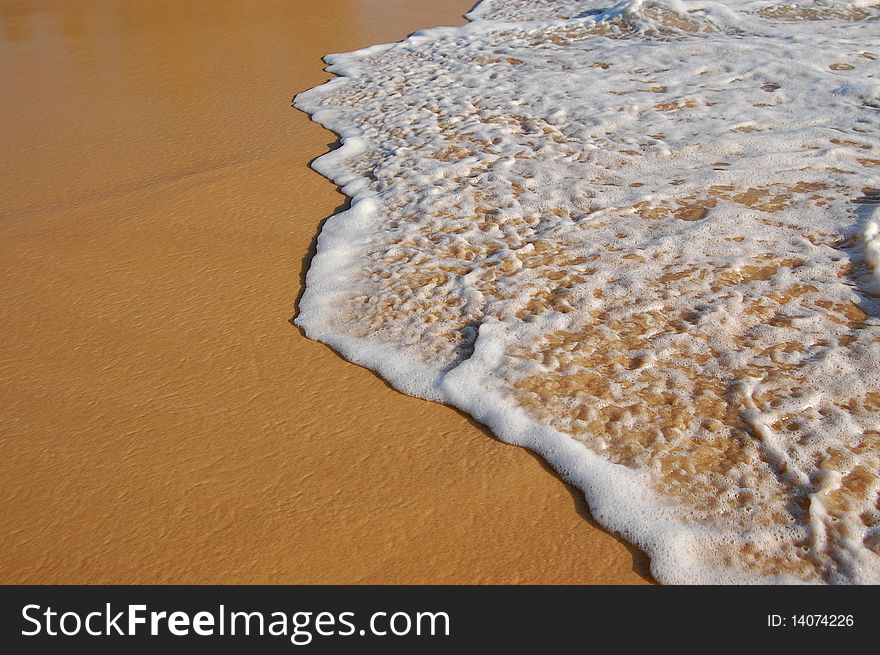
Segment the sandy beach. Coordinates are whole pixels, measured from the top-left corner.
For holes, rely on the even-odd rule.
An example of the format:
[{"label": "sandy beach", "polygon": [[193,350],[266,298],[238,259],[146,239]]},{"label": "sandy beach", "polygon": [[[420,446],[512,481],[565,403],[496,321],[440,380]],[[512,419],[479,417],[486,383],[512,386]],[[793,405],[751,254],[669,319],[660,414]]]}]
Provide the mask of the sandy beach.
[{"label": "sandy beach", "polygon": [[178,2],[0,0],[0,73],[5,93],[0,115],[3,202],[0,211],[3,346],[0,350],[0,487],[2,491],[0,583],[645,583],[650,580],[645,555],[592,523],[581,493],[562,483],[536,455],[498,441],[486,430],[455,409],[398,394],[371,371],[350,364],[321,343],[308,340],[291,322],[320,223],[346,203],[341,193],[308,167],[336,138],[290,106],[293,95],[328,80],[321,56],[399,39],[422,27],[462,24],[472,0],[258,1]]}]

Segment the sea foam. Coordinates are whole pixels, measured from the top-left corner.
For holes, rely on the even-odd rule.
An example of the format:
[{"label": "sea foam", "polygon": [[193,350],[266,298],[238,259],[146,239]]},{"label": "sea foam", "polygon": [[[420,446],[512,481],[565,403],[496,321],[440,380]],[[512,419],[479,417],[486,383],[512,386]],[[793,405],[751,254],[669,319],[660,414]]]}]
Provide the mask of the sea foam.
[{"label": "sea foam", "polygon": [[424,30],[399,43],[326,57],[336,80],[298,95],[295,105],[341,136],[341,146],[313,164],[352,198],[351,208],[329,219],[321,231],[296,320],[309,336],[326,342],[352,361],[370,367],[404,392],[464,409],[505,441],[531,448],[585,493],[596,520],[650,553],[654,575],[663,582],[880,582],[880,213],[880,7],[874,2],[776,2],[484,0],[463,27]]}]

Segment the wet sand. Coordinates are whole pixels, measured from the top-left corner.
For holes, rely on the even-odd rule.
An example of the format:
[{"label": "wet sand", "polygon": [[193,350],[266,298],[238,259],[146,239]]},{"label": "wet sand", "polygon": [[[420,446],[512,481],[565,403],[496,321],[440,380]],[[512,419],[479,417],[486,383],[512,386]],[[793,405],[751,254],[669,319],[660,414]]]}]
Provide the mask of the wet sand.
[{"label": "wet sand", "polygon": [[291,96],[327,79],[320,56],[401,38],[419,27],[461,23],[471,0],[177,2],[0,0],[0,75],[5,93],[0,112],[2,187],[0,234],[3,345],[0,349],[0,489],[2,493],[0,581],[8,583],[330,583],[357,582],[420,583],[641,583],[648,579],[645,556],[592,524],[582,498],[529,452],[500,443],[465,416],[450,408],[400,395],[371,372],[348,363],[324,345],[307,340],[290,322],[319,223],[345,202],[333,185],[307,168],[336,138],[290,107]]}]

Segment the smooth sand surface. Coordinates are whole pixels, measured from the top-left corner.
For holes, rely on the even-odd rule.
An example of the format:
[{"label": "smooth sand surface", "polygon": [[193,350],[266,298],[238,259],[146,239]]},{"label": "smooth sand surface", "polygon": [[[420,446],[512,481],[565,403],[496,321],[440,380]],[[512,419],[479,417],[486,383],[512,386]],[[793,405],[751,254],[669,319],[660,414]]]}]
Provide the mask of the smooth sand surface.
[{"label": "smooth sand surface", "polygon": [[583,499],[526,450],[505,445],[451,408],[400,395],[371,372],[348,363],[324,345],[307,340],[290,322],[319,223],[344,202],[334,186],[307,167],[336,138],[289,106],[293,94],[326,80],[321,55],[399,39],[416,28],[460,23],[472,0],[380,0],[102,1],[0,0],[0,117],[2,184],[0,244],[2,346],[0,350],[0,491],[2,495],[0,581],[40,583],[566,582],[645,583],[648,563],[642,554],[592,525]]}]

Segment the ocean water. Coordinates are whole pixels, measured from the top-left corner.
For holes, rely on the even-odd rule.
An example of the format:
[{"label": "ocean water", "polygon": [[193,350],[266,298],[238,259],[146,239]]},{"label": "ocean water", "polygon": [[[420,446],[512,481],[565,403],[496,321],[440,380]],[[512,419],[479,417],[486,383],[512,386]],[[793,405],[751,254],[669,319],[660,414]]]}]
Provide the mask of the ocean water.
[{"label": "ocean water", "polygon": [[457,406],[488,426],[502,440],[533,449],[586,495],[596,520],[649,552],[655,577],[668,583],[880,583],[880,6],[876,2],[627,0],[619,3],[564,0],[483,0],[464,27],[428,29],[400,42],[326,58],[337,79],[297,96],[296,106],[342,137],[342,145],[313,164],[353,199],[350,209],[326,221],[296,321],[308,334],[380,374],[402,392]]}]

